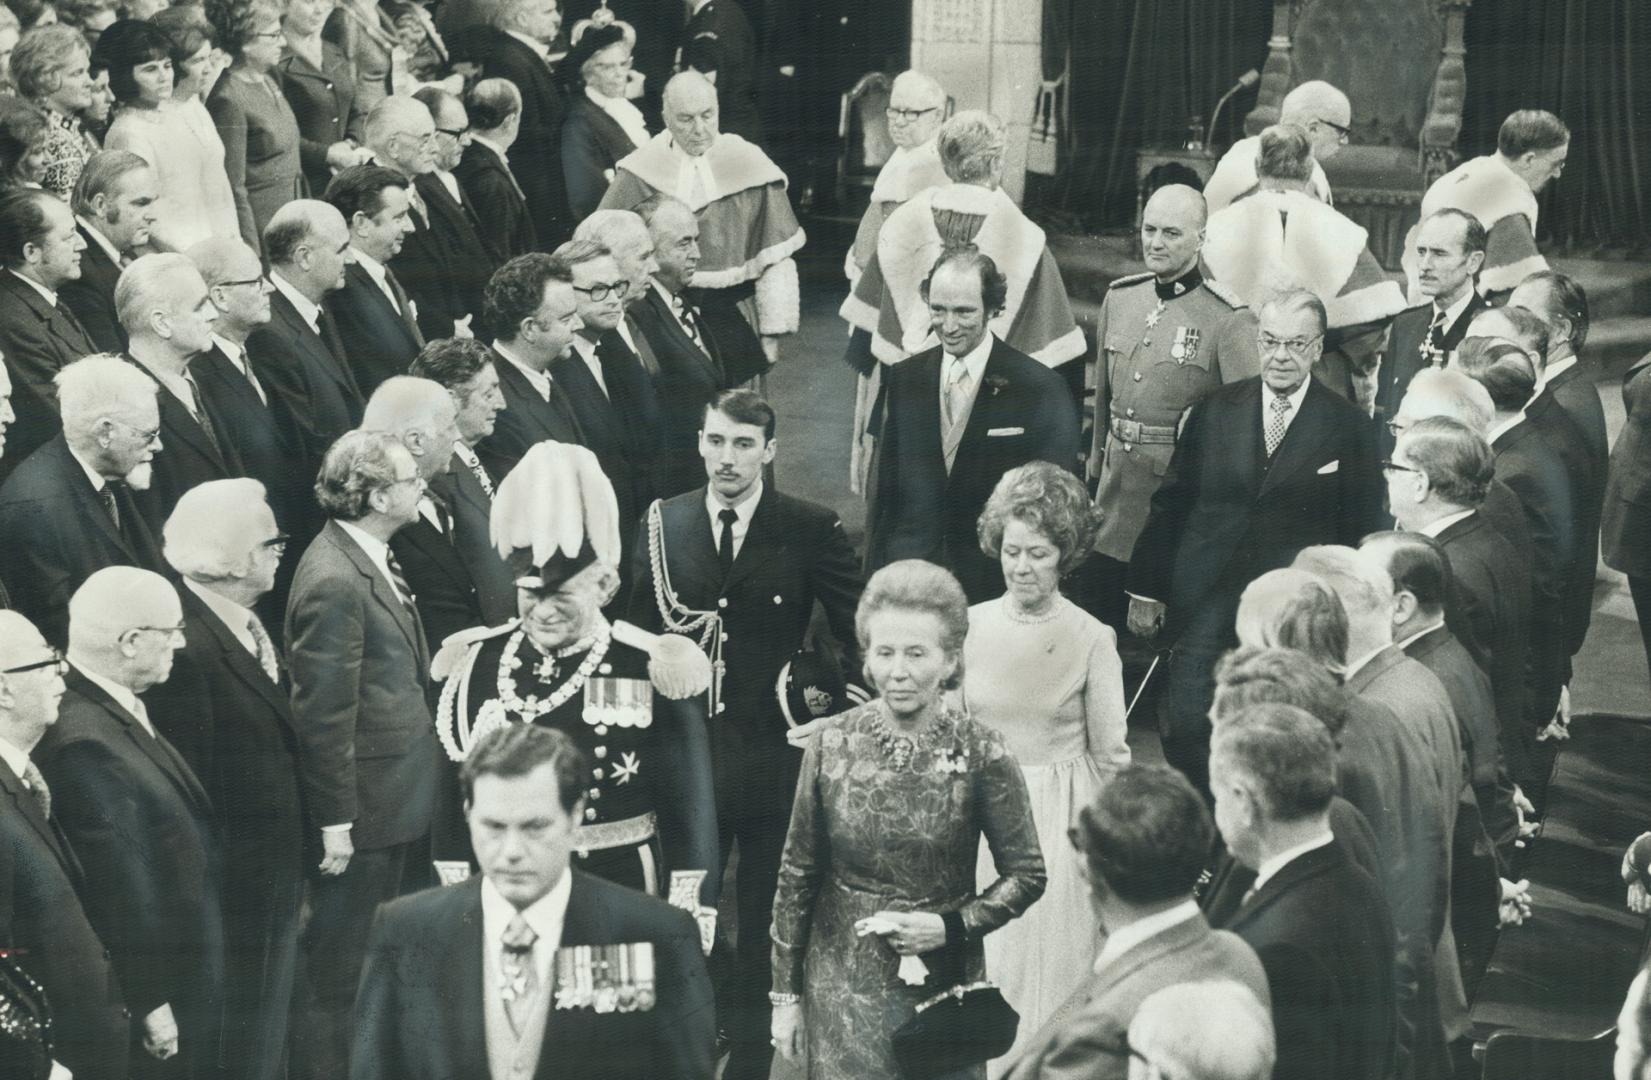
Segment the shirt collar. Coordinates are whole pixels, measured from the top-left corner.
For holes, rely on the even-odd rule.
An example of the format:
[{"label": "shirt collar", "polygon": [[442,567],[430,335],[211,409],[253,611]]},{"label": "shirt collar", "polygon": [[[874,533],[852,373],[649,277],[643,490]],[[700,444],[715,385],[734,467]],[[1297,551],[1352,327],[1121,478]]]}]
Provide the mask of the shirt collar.
[{"label": "shirt collar", "polygon": [[552,381],[548,371],[541,372],[519,357],[510,344],[495,339],[493,347],[496,352],[524,375],[544,400],[549,401]]},{"label": "shirt collar", "polygon": [[80,226],[117,266],[121,265],[123,256],[113,244],[94,223],[84,216],[76,214],[76,221]]},{"label": "shirt collar", "polygon": [[352,540],[356,542],[375,564],[387,566],[388,544],[366,532],[354,523],[334,519]]},{"label": "shirt collar", "polygon": [[[994,334],[988,332],[977,345],[961,358],[963,360],[971,380],[971,385],[978,386],[995,340]],[[949,369],[953,358],[949,354],[945,354],[946,363],[944,368]],[[943,370],[942,378],[943,384],[946,377]]]},{"label": "shirt collar", "polygon": [[[747,491],[743,499],[732,507],[738,519],[736,525],[742,529],[748,527],[757,506],[762,498],[764,486],[761,476]],[[722,502],[717,499],[711,487],[707,484],[706,497],[706,505],[709,517],[714,522],[718,521],[718,516],[723,509],[727,509]]]},{"label": "shirt collar", "polygon": [[539,899],[520,911],[501,893],[490,879],[484,876],[481,888],[484,935],[491,945],[496,945],[512,919],[519,914],[540,940],[534,944],[543,943],[552,954],[559,947],[562,927],[571,893],[571,871],[565,869],[559,881]]},{"label": "shirt collar", "polygon": [[57,293],[35,280],[15,270],[9,271],[18,279],[24,282],[47,300],[49,304],[55,308],[58,302]]},{"label": "shirt collar", "polygon": [[545,43],[514,30],[507,30],[506,33],[511,37],[523,43],[533,50],[535,54],[548,63],[550,55],[550,46]]},{"label": "shirt collar", "polygon": [[1486,433],[1486,442],[1494,447],[1496,440],[1517,426],[1526,419],[1525,411],[1522,409],[1517,413],[1493,424]]},{"label": "shirt collar", "polygon": [[285,279],[278,268],[271,270],[268,276],[275,289],[288,299],[313,331],[319,335],[319,319],[321,308]]},{"label": "shirt collar", "polygon": [[[1452,327],[1475,298],[1475,291],[1470,287],[1464,295],[1444,310],[1443,328],[1446,332]],[[1434,307],[1435,313],[1439,310],[1436,303]]]},{"label": "shirt collar", "polygon": [[251,610],[189,578],[184,576],[182,585],[198,598],[213,612],[236,637],[244,642],[250,637],[247,627],[253,615]]},{"label": "shirt collar", "polygon": [[472,143],[477,143],[497,154],[500,160],[508,165],[509,157],[507,148],[487,137],[471,132]]},{"label": "shirt collar", "polygon": [[211,336],[216,346],[228,358],[239,367],[245,370],[247,363],[247,355],[244,343],[236,343],[214,332]]},{"label": "shirt collar", "polygon": [[[1313,377],[1310,373],[1295,390],[1284,396],[1290,404],[1289,417],[1293,418],[1299,411],[1303,402]],[[1264,406],[1268,406],[1273,398],[1280,396],[1263,382],[1263,386],[1266,391],[1264,395]]]},{"label": "shirt collar", "polygon": [[1579,359],[1574,353],[1561,359],[1550,361],[1544,371],[1543,379],[1544,385],[1552,382],[1556,377],[1577,364]]},{"label": "shirt collar", "polygon": [[581,334],[575,334],[572,340],[572,347],[588,365],[597,363],[596,352],[597,344]]},{"label": "shirt collar", "polygon": [[1435,538],[1451,525],[1470,516],[1476,511],[1472,508],[1468,508],[1441,517],[1414,531],[1422,535]]},{"label": "shirt collar", "polygon": [[1395,643],[1395,647],[1403,651],[1411,644],[1445,625],[1443,617],[1422,629],[1410,634],[1402,640]]},{"label": "shirt collar", "polygon": [[355,261],[366,269],[373,278],[382,285],[386,280],[386,273],[384,264],[352,243],[350,250],[353,254]]},{"label": "shirt collar", "polygon": [[30,762],[30,757],[26,752],[0,736],[0,758],[21,780],[24,775]]},{"label": "shirt collar", "polygon": [[95,491],[101,492],[107,485],[108,480],[89,464],[80,455],[73,447],[68,446],[70,454],[83,470]]},{"label": "shirt collar", "polygon": [[1343,679],[1344,683],[1352,678],[1378,655],[1392,644],[1388,643],[1371,650],[1359,658],[1348,663]]},{"label": "shirt collar", "polygon": [[474,469],[480,465],[479,457],[473,449],[461,440],[456,440],[454,444],[454,451],[461,461],[467,468]]},{"label": "shirt collar", "polygon": [[1092,966],[1097,975],[1127,952],[1154,937],[1199,915],[1200,909],[1195,901],[1188,899],[1171,907],[1138,920],[1111,932]]},{"label": "shirt collar", "polygon": [[71,652],[69,659],[75,668],[91,682],[103,690],[123,709],[141,722],[145,728],[149,728],[146,714],[140,713],[141,705],[136,696],[129,688],[117,683],[90,669],[76,659]]},{"label": "shirt collar", "polygon": [[1158,299],[1164,301],[1176,298],[1194,290],[1203,282],[1201,274],[1196,261],[1191,268],[1179,277],[1169,282],[1164,282],[1154,279],[1155,292]]},{"label": "shirt collar", "polygon": [[1274,876],[1288,864],[1303,855],[1334,843],[1334,835],[1327,827],[1323,832],[1309,840],[1278,853],[1271,857],[1261,861],[1253,888],[1257,892]]}]

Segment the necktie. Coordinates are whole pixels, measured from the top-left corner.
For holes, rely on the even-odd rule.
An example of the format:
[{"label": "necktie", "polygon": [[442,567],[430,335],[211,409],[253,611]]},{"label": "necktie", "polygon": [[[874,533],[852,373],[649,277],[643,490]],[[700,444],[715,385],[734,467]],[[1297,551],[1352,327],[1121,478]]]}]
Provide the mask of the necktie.
[{"label": "necktie", "polygon": [[451,543],[452,539],[452,518],[444,497],[432,489],[427,495],[434,513],[439,531],[445,540]]},{"label": "necktie", "polygon": [[98,497],[115,528],[117,535],[121,530],[121,515],[112,482],[106,482],[104,487],[98,491]]},{"label": "necktie", "polygon": [[393,587],[397,594],[398,598],[409,611],[413,611],[413,595],[397,559],[391,551],[385,550],[386,565]]},{"label": "necktie", "polygon": [[39,805],[43,817],[49,820],[51,816],[51,794],[44,778],[36,765],[31,760],[27,764],[22,779]]},{"label": "necktie", "polygon": [[967,407],[970,380],[967,366],[961,357],[952,357],[950,364],[945,402],[946,406],[946,423],[949,429],[960,422]]},{"label": "necktie", "polygon": [[256,614],[249,616],[247,629],[255,644],[255,657],[265,674],[275,683],[279,683],[279,665],[274,645]]},{"label": "necktie", "polygon": [[1445,312],[1436,308],[1429,330],[1427,340],[1430,353],[1430,361],[1433,367],[1442,367],[1445,362],[1445,353],[1443,349],[1443,339]]},{"label": "necktie", "polygon": [[204,435],[215,451],[222,455],[222,449],[216,434],[214,426],[206,408],[198,386],[192,375],[186,372],[184,378],[191,393],[194,416]]},{"label": "necktie", "polygon": [[725,581],[731,572],[735,557],[733,527],[738,515],[732,508],[722,508],[717,515],[721,524],[719,543],[719,560]]},{"label": "necktie", "polygon": [[1266,456],[1271,459],[1286,434],[1286,421],[1290,408],[1290,403],[1287,397],[1275,394],[1272,398],[1265,430]]},{"label": "necktie", "polygon": [[704,350],[704,343],[698,323],[697,317],[692,307],[681,294],[677,294],[672,297],[672,302],[677,318],[695,345]]},{"label": "necktie", "polygon": [[538,977],[531,953],[538,936],[518,913],[510,921],[501,938],[501,997],[514,1034],[520,1036],[526,1027],[532,1003],[538,992]]},{"label": "necktie", "polygon": [[407,191],[410,205],[417,218],[417,224],[427,228],[429,223],[429,216],[427,207],[421,195],[415,186],[409,184]]},{"label": "necktie", "polygon": [[472,456],[465,459],[461,454],[461,458],[487,496],[490,501],[495,494],[492,482],[484,467],[480,463],[479,458]]},{"label": "necktie", "polygon": [[229,357],[233,366],[242,373],[257,395],[262,403],[267,406],[269,402],[265,391],[253,370],[249,356],[243,348],[238,357],[233,356]]},{"label": "necktie", "polygon": [[391,291],[399,313],[418,345],[422,348],[425,342],[412,312],[407,295],[393,272],[387,265],[385,271],[386,281]]}]

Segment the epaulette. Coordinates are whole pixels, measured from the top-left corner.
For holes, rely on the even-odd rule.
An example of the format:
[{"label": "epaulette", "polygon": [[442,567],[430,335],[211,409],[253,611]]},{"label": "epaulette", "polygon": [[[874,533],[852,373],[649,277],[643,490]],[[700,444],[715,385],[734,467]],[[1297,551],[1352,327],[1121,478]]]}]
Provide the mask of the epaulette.
[{"label": "epaulette", "polygon": [[1109,290],[1117,287],[1131,285],[1146,281],[1155,277],[1154,273],[1150,271],[1145,271],[1139,273],[1131,274],[1112,280],[1108,286]]},{"label": "epaulette", "polygon": [[1235,309],[1244,308],[1248,306],[1241,296],[1234,291],[1231,287],[1206,277],[1202,282],[1203,286],[1216,297]]},{"label": "epaulette", "polygon": [[436,681],[444,681],[455,671],[458,664],[471,649],[481,642],[515,630],[520,623],[520,619],[512,619],[496,627],[476,627],[458,631],[444,639],[431,664],[432,676]]},{"label": "epaulette", "polygon": [[715,31],[707,30],[696,33],[695,40],[705,39],[718,40],[718,35]]}]

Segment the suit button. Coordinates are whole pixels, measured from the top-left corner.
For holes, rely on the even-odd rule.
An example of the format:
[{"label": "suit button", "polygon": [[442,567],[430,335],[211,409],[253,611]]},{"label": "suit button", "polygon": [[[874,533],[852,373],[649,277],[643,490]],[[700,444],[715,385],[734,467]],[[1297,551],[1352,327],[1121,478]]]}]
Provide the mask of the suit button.
[{"label": "suit button", "polygon": [[782,604],[783,600],[781,595],[777,594],[773,596],[773,602],[776,606]]},{"label": "suit button", "polygon": [[607,747],[604,745],[594,747],[594,754],[597,759],[601,760],[606,758],[607,754]]},{"label": "suit button", "polygon": [[326,83],[326,89],[330,91],[334,89],[334,85],[331,83]]},{"label": "suit button", "polygon": [[593,778],[599,781],[603,779],[605,774],[603,768],[598,767],[593,770]]},{"label": "suit button", "polygon": [[596,735],[603,736],[607,734],[608,730],[607,725],[596,725],[594,731]]},{"label": "suit button", "polygon": [[122,1007],[120,1011],[123,1019],[129,1020],[131,1016],[130,1008]]},{"label": "suit button", "polygon": [[590,798],[595,799],[599,799],[601,796],[601,788],[592,786],[588,793]]},{"label": "suit button", "polygon": [[1126,453],[1131,452],[1133,448],[1131,443],[1124,442],[1122,448]]},{"label": "suit button", "polygon": [[588,807],[585,812],[585,816],[587,820],[593,820],[597,815],[597,810],[593,807]]},{"label": "suit button", "polygon": [[1126,418],[1133,418],[1135,415],[1135,410],[1132,408],[1128,408],[1126,411]]},{"label": "suit button", "polygon": [[728,639],[728,634],[725,632],[721,632],[719,636],[719,640],[724,643],[726,643]]},{"label": "suit button", "polygon": [[1141,381],[1142,377],[1141,373],[1137,371],[1133,373],[1133,381]]},{"label": "suit button", "polygon": [[105,948],[102,953],[103,959],[107,960],[111,960],[111,953],[109,949]]},{"label": "suit button", "polygon": [[728,601],[726,597],[720,597],[717,602],[717,606],[720,608],[726,608],[728,605]]},{"label": "suit button", "polygon": [[717,710],[716,710],[719,715],[726,710],[726,702],[718,702]]},{"label": "suit button", "polygon": [[336,124],[340,122],[340,118],[335,116],[331,121]]},{"label": "suit button", "polygon": [[1150,347],[1152,343],[1150,337],[1143,339],[1141,343],[1142,347]]}]

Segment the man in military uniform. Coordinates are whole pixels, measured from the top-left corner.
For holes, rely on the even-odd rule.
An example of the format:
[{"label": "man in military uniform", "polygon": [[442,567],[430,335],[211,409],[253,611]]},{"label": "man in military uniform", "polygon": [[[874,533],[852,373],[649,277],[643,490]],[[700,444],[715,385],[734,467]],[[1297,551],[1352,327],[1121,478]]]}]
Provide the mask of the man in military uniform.
[{"label": "man in military uniform", "polygon": [[1219,385],[1259,373],[1253,317],[1227,288],[1202,277],[1198,266],[1206,216],[1204,197],[1189,186],[1170,185],[1156,191],[1142,212],[1142,247],[1148,271],[1113,281],[1096,326],[1100,352],[1096,370],[1095,427],[1088,473],[1099,480],[1098,501],[1106,517],[1075,593],[1088,610],[1116,629],[1124,626],[1126,609],[1123,585],[1127,563],[1173,450],[1181,417],[1191,405]]},{"label": "man in military uniform", "polygon": [[755,31],[745,11],[736,0],[689,0],[692,12],[684,30],[680,70],[695,70],[707,76],[715,84],[721,109],[721,129],[741,136],[754,143],[762,143],[762,126],[755,93],[757,61]]}]

